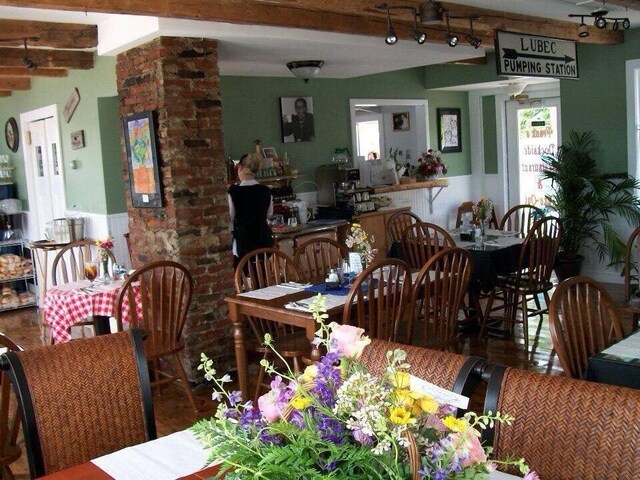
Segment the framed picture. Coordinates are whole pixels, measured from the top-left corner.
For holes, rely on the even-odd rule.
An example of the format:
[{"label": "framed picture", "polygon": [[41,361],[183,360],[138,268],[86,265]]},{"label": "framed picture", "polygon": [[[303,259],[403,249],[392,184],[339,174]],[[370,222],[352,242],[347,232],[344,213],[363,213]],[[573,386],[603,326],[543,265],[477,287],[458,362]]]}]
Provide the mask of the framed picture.
[{"label": "framed picture", "polygon": [[67,123],[69,123],[80,101],[80,97],[78,89],[74,88],[67,101],[64,107],[63,111],[63,115]]},{"label": "framed picture", "polygon": [[274,159],[278,157],[276,150],[274,147],[266,147],[262,148],[263,157],[266,158]]},{"label": "framed picture", "polygon": [[393,125],[393,131],[410,131],[410,117],[409,112],[402,112],[398,113],[392,113]]},{"label": "framed picture", "polygon": [[283,143],[301,142],[314,140],[315,136],[315,132],[313,112],[313,102],[312,97],[280,97],[281,116],[282,138]]},{"label": "framed picture", "polygon": [[125,143],[127,154],[132,204],[135,207],[162,207],[162,202],[158,162],[153,119],[153,112],[148,111],[125,117],[123,121]]},{"label": "framed picture", "polygon": [[461,142],[460,120],[461,110],[457,108],[437,108],[437,115],[438,149],[443,153],[460,152],[462,151]]}]

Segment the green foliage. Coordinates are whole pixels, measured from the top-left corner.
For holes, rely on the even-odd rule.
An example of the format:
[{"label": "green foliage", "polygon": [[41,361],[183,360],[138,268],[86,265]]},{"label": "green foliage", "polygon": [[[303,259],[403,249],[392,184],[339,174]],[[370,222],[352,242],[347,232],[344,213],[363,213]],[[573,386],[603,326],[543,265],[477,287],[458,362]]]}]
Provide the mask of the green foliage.
[{"label": "green foliage", "polygon": [[609,265],[617,265],[623,261],[625,244],[611,226],[612,219],[618,215],[631,225],[640,224],[640,200],[635,194],[635,190],[640,188],[640,183],[635,178],[628,176],[623,177],[599,174],[596,161],[592,157],[596,144],[596,139],[592,132],[579,133],[572,131],[569,135],[569,140],[562,145],[555,154],[545,154],[541,158],[545,165],[541,178],[551,180],[553,191],[545,197],[549,207],[556,211],[562,222],[561,253],[568,258],[574,258],[587,241],[593,242],[600,260],[609,259]]}]

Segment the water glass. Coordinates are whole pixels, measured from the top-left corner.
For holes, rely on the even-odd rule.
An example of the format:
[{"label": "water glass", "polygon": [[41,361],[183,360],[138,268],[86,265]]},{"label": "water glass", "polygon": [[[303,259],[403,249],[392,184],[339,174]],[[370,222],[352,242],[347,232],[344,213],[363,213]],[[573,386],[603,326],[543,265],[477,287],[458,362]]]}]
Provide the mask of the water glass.
[{"label": "water glass", "polygon": [[294,228],[297,227],[298,224],[297,219],[296,217],[289,217],[287,223],[288,227]]}]

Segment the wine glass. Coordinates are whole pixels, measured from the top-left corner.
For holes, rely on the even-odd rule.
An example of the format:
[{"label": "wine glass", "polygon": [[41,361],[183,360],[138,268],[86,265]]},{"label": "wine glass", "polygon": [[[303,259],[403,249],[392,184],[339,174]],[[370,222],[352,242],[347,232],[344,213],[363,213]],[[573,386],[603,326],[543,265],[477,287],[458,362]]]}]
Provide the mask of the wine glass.
[{"label": "wine glass", "polygon": [[85,278],[91,282],[92,284],[96,277],[97,277],[98,269],[97,263],[94,261],[86,261],[84,265],[84,270]]}]

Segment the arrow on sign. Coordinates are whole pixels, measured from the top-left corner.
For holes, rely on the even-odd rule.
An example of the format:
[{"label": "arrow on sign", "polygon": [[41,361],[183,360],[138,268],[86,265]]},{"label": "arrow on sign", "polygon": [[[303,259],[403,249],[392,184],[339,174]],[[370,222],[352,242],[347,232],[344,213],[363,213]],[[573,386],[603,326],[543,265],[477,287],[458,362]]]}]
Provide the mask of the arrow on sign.
[{"label": "arrow on sign", "polygon": [[530,58],[544,60],[558,61],[562,61],[566,64],[574,61],[574,58],[564,55],[564,57],[559,57],[540,55],[519,53],[514,49],[507,48],[503,48],[503,55],[505,59],[516,59],[520,57],[525,58]]}]

